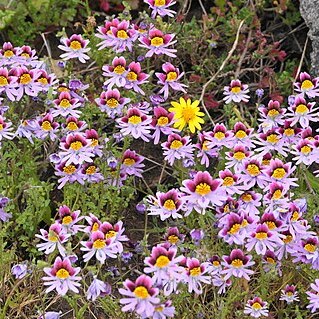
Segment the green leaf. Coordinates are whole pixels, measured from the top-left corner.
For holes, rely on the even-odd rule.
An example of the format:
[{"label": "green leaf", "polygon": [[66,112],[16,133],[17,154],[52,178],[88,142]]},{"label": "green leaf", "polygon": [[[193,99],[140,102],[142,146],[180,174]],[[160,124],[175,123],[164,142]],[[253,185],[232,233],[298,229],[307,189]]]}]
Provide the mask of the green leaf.
[{"label": "green leaf", "polygon": [[7,10],[1,11],[0,12],[0,30],[1,30],[5,28],[10,25],[11,21],[15,14],[15,11],[6,9]]}]

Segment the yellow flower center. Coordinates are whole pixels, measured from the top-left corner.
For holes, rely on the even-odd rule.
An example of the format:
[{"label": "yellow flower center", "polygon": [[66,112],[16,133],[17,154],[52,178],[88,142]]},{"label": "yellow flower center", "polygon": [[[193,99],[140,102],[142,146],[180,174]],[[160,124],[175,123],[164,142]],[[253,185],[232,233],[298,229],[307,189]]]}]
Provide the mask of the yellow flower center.
[{"label": "yellow flower center", "polygon": [[278,135],[276,134],[269,134],[271,135],[267,136],[267,142],[274,144],[278,143],[279,139]]},{"label": "yellow flower center", "polygon": [[4,86],[8,85],[8,81],[6,77],[2,76],[0,76],[0,86]]},{"label": "yellow flower center", "polygon": [[284,239],[283,240],[285,244],[287,244],[291,242],[293,238],[292,235],[286,235]]},{"label": "yellow flower center", "polygon": [[216,260],[215,261],[214,260],[212,264],[216,267],[220,266],[220,262]]},{"label": "yellow flower center", "polygon": [[190,270],[190,275],[193,276],[197,276],[201,274],[201,270],[200,267],[196,267]]},{"label": "yellow flower center", "polygon": [[183,145],[183,143],[182,142],[178,140],[175,140],[171,143],[170,148],[171,149],[178,149],[182,147]]},{"label": "yellow flower center", "polygon": [[211,192],[211,186],[206,183],[201,183],[197,185],[195,191],[198,194],[202,196],[204,196]]},{"label": "yellow flower center", "polygon": [[281,198],[282,196],[282,191],[279,189],[278,189],[273,193],[272,198],[272,199],[277,200]]},{"label": "yellow flower center", "polygon": [[158,126],[163,126],[167,125],[169,121],[168,117],[164,116],[162,116],[158,118],[157,123]]},{"label": "yellow flower center", "polygon": [[134,291],[135,296],[141,299],[145,299],[149,297],[149,295],[148,291],[145,287],[141,286],[139,286],[135,288]]},{"label": "yellow flower center", "polygon": [[71,104],[69,100],[67,99],[62,99],[59,105],[60,107],[64,108],[68,108]]},{"label": "yellow flower center", "polygon": [[62,223],[62,224],[66,225],[71,223],[73,220],[71,216],[65,216],[64,218],[63,216]]},{"label": "yellow flower center", "polygon": [[257,232],[255,237],[260,240],[263,240],[268,238],[268,236],[266,232]]},{"label": "yellow flower center", "polygon": [[164,39],[160,37],[155,37],[151,39],[151,45],[154,46],[159,46],[163,45],[164,41]]},{"label": "yellow flower center", "polygon": [[251,194],[247,193],[244,193],[241,197],[241,198],[244,202],[248,202],[252,201],[253,198]]},{"label": "yellow flower center", "polygon": [[240,161],[246,158],[246,156],[244,152],[238,151],[239,152],[235,152],[233,155],[233,159],[234,158],[239,161]]},{"label": "yellow flower center", "polygon": [[154,5],[158,7],[160,6],[164,6],[166,4],[166,0],[155,0]]},{"label": "yellow flower center", "polygon": [[70,145],[70,148],[73,150],[77,151],[81,149],[83,145],[80,141],[76,141],[74,143],[73,141]]},{"label": "yellow flower center", "polygon": [[114,69],[114,70],[113,72],[117,74],[123,74],[125,72],[125,68],[121,65],[117,65]]},{"label": "yellow flower center", "polygon": [[64,167],[63,168],[63,172],[64,172],[69,175],[73,174],[76,170],[76,167],[73,165],[69,165]]},{"label": "yellow flower center", "polygon": [[93,147],[95,147],[99,145],[99,143],[98,139],[91,139],[91,144],[89,144]]},{"label": "yellow flower center", "polygon": [[266,259],[268,263],[273,264],[275,264],[275,260],[273,258],[269,257],[266,258]]},{"label": "yellow flower center", "polygon": [[63,268],[59,269],[56,273],[56,277],[60,279],[65,279],[69,277],[69,273],[66,269]]},{"label": "yellow flower center", "polygon": [[8,58],[14,56],[14,52],[11,50],[6,50],[4,53],[4,57]]},{"label": "yellow flower center", "polygon": [[136,161],[134,159],[130,158],[125,158],[123,162],[125,164],[123,165],[130,166],[134,165]]},{"label": "yellow flower center", "polygon": [[117,37],[121,39],[127,39],[129,37],[126,31],[124,30],[121,30],[117,31]]},{"label": "yellow flower center", "polygon": [[20,55],[21,57],[30,58],[30,55],[27,53],[23,53]]},{"label": "yellow flower center", "polygon": [[231,263],[232,266],[238,268],[243,266],[243,261],[239,259],[234,259]]},{"label": "yellow flower center", "polygon": [[312,244],[307,244],[304,246],[305,250],[306,250],[311,253],[314,253],[316,249],[316,246]]},{"label": "yellow flower center", "polygon": [[237,94],[241,92],[241,87],[237,86],[233,87],[232,86],[231,91],[232,93]]},{"label": "yellow flower center", "polygon": [[174,235],[170,235],[168,238],[168,241],[172,244],[176,244],[179,240],[178,236]]},{"label": "yellow flower center", "polygon": [[279,111],[276,109],[272,109],[268,111],[267,116],[272,117],[277,117],[275,116],[279,115]]},{"label": "yellow flower center", "polygon": [[262,309],[262,307],[260,303],[256,302],[255,302],[252,306],[253,309],[258,310]]},{"label": "yellow flower center", "polygon": [[169,81],[175,81],[177,78],[177,73],[175,72],[169,72],[167,75],[166,80]]},{"label": "yellow flower center", "polygon": [[137,79],[137,74],[135,72],[131,71],[126,75],[126,78],[130,81],[136,81]]},{"label": "yellow flower center", "polygon": [[38,82],[42,84],[43,85],[47,85],[48,83],[48,82],[47,78],[43,77],[42,78],[38,78],[37,81]]},{"label": "yellow flower center", "polygon": [[59,238],[58,240],[58,237],[55,232],[53,232],[48,236],[48,240],[51,242],[58,242]]},{"label": "yellow flower center", "polygon": [[208,145],[209,141],[207,140],[205,140],[202,145],[202,150],[204,151],[208,151],[209,150]]},{"label": "yellow flower center", "polygon": [[3,129],[3,124],[0,124],[0,131],[4,130]]},{"label": "yellow flower center", "polygon": [[109,230],[105,235],[106,240],[107,239],[112,238],[116,236],[117,232],[113,230]]},{"label": "yellow flower center", "polygon": [[228,233],[233,235],[234,234],[238,233],[238,232],[241,228],[241,224],[234,224],[228,232]]},{"label": "yellow flower center", "polygon": [[29,75],[31,74],[26,73],[24,74],[22,74],[19,81],[21,84],[25,85],[29,84],[32,80],[31,76]]},{"label": "yellow flower center", "polygon": [[70,46],[69,46],[71,49],[76,51],[81,49],[82,47],[81,43],[79,41],[75,40],[76,41],[71,41]]},{"label": "yellow flower center", "polygon": [[245,138],[247,135],[245,131],[243,130],[238,130],[235,135],[236,138],[241,139]]},{"label": "yellow flower center", "polygon": [[216,132],[214,135],[215,138],[219,140],[221,140],[225,138],[225,134],[223,132],[219,131],[220,132]]},{"label": "yellow flower center", "polygon": [[95,173],[96,173],[96,166],[94,165],[92,165],[88,167],[85,172],[87,175],[91,175]]},{"label": "yellow flower center", "polygon": [[284,130],[284,134],[287,136],[291,136],[294,135],[294,129],[290,128],[288,128]]},{"label": "yellow flower center", "polygon": [[299,213],[296,211],[294,212],[293,213],[291,219],[291,221],[295,221],[294,222],[298,221],[299,217]]},{"label": "yellow flower center", "polygon": [[73,122],[69,122],[67,125],[67,127],[68,129],[73,131],[78,129],[78,127],[76,123],[72,121]]},{"label": "yellow flower center", "polygon": [[223,209],[224,213],[229,213],[230,211],[229,204],[226,204]]},{"label": "yellow flower center", "polygon": [[234,180],[233,177],[227,176],[229,177],[224,178],[223,182],[223,186],[227,186],[228,187],[233,185],[234,184]]},{"label": "yellow flower center", "polygon": [[142,120],[140,116],[134,115],[130,117],[129,116],[128,123],[130,123],[136,125],[140,123],[141,123]]},{"label": "yellow flower center", "polygon": [[69,92],[70,91],[67,87],[61,86],[58,88],[58,92]]},{"label": "yellow flower center", "polygon": [[241,226],[244,227],[248,225],[248,221],[245,219],[243,219]]},{"label": "yellow flower center", "polygon": [[252,176],[256,176],[260,174],[260,170],[258,166],[255,164],[248,164],[247,169],[248,173]]},{"label": "yellow flower center", "polygon": [[296,111],[295,112],[299,114],[304,114],[308,112],[309,110],[307,106],[303,104],[299,104],[296,108]]},{"label": "yellow flower center", "polygon": [[160,256],[156,259],[156,261],[155,266],[159,268],[162,268],[167,266],[170,262],[169,258],[166,256],[162,256],[164,255]]},{"label": "yellow flower center", "polygon": [[118,106],[119,102],[114,98],[109,98],[111,99],[108,99],[106,103],[107,103],[107,104],[110,108],[114,108]]},{"label": "yellow flower center", "polygon": [[164,309],[164,307],[162,306],[157,306],[159,307],[155,307],[155,311],[158,312],[162,312]]},{"label": "yellow flower center", "polygon": [[93,248],[97,249],[101,249],[105,247],[106,245],[105,241],[102,239],[99,239],[95,240],[93,244]]},{"label": "yellow flower center", "polygon": [[270,230],[276,229],[277,228],[275,222],[271,221],[266,221],[265,223],[269,229]]},{"label": "yellow flower center", "polygon": [[268,159],[263,159],[262,161],[262,165],[267,166],[270,164],[270,160]]},{"label": "yellow flower center", "polygon": [[173,200],[171,199],[169,199],[165,201],[163,207],[168,210],[172,210],[176,209],[176,206]]},{"label": "yellow flower center", "polygon": [[272,176],[273,178],[278,179],[282,179],[284,176],[285,178],[286,172],[284,168],[277,168],[273,171]]},{"label": "yellow flower center", "polygon": [[302,82],[301,87],[302,90],[308,90],[313,88],[314,87],[313,83],[309,80],[306,80]]},{"label": "yellow flower center", "polygon": [[311,152],[311,148],[307,145],[306,145],[302,147],[301,146],[301,151],[303,154],[307,154]]},{"label": "yellow flower center", "polygon": [[99,225],[96,221],[92,226],[92,231],[94,232],[98,230],[99,229]]},{"label": "yellow flower center", "polygon": [[290,291],[285,294],[290,297],[293,296],[293,292]]},{"label": "yellow flower center", "polygon": [[46,131],[48,131],[52,130],[52,126],[50,122],[48,121],[44,121],[41,126],[42,129]]}]

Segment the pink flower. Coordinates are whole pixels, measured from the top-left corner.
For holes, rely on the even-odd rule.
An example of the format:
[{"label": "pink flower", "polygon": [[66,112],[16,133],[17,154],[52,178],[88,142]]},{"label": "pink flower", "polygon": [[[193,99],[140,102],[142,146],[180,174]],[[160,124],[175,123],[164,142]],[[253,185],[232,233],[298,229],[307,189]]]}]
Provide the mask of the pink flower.
[{"label": "pink flower", "polygon": [[80,267],[73,268],[69,259],[70,258],[64,258],[63,260],[59,257],[57,257],[52,268],[43,268],[44,272],[48,275],[41,279],[45,281],[44,284],[45,286],[49,286],[45,292],[47,293],[55,289],[59,295],[63,296],[70,290],[76,293],[79,293],[78,287],[81,285],[77,282],[82,278],[79,276],[77,276],[80,271]]},{"label": "pink flower", "polygon": [[66,51],[66,53],[61,54],[60,57],[65,60],[67,60],[75,58],[79,59],[80,62],[85,63],[87,62],[85,61],[90,59],[88,55],[86,53],[91,50],[87,46],[89,42],[89,40],[84,40],[81,35],[74,34],[69,38],[62,38],[60,42],[64,45],[59,45],[58,48],[64,51]]},{"label": "pink flower", "polygon": [[142,315],[146,315],[147,317],[151,317],[155,311],[155,307],[159,304],[160,300],[157,296],[159,292],[159,289],[153,287],[153,282],[151,278],[145,275],[141,275],[133,282],[127,278],[123,284],[125,289],[121,288],[120,287],[119,292],[125,297],[120,299],[120,303],[124,305],[122,308],[122,312],[131,311],[136,311],[137,314]]}]

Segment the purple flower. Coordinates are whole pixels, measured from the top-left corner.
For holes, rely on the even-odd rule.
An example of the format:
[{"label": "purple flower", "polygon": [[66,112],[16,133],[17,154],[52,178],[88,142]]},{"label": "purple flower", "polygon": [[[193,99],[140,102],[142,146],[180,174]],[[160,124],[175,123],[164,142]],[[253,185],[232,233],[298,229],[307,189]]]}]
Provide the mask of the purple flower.
[{"label": "purple flower", "polygon": [[87,299],[90,300],[95,301],[99,296],[103,296],[108,295],[111,293],[111,285],[98,279],[95,276],[92,282],[87,291]]},{"label": "purple flower", "polygon": [[9,201],[9,198],[0,196],[0,221],[6,222],[13,216],[9,213],[5,212],[4,208],[6,207]]},{"label": "purple flower", "polygon": [[199,245],[200,241],[205,237],[205,234],[203,230],[201,229],[194,229],[190,231],[190,235],[195,244],[195,245]]},{"label": "purple flower", "polygon": [[132,258],[133,257],[133,253],[131,252],[122,252],[121,257],[121,258],[124,263],[128,263]]},{"label": "purple flower", "polygon": [[26,264],[24,263],[14,265],[11,269],[11,273],[15,276],[16,279],[21,279],[27,275],[28,273],[28,268]]},{"label": "purple flower", "polygon": [[316,279],[314,284],[313,282],[310,286],[312,289],[312,291],[307,291],[306,294],[308,295],[309,305],[307,305],[307,308],[311,310],[312,313],[316,312],[316,311],[319,307],[319,279]]},{"label": "purple flower", "polygon": [[38,316],[38,319],[60,319],[60,315],[62,314],[61,310],[60,312],[46,312],[43,317],[42,314],[39,318]]},{"label": "purple flower", "polygon": [[264,95],[264,90],[262,89],[257,89],[256,92],[255,91],[257,97],[260,98]]}]

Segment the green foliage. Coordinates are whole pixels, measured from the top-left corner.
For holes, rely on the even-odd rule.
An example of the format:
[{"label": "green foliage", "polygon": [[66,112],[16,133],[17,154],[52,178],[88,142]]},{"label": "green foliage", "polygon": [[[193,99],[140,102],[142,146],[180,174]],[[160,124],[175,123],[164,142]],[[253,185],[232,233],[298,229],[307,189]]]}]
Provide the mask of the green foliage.
[{"label": "green foliage", "polygon": [[40,33],[45,31],[48,27],[57,26],[66,26],[73,20],[77,13],[77,10],[82,1],[80,0],[69,0],[67,3],[63,0],[28,0],[24,1],[20,0],[12,1],[7,0],[5,4],[1,5],[5,8],[0,15],[0,30],[6,32],[15,45],[21,45],[29,43]]}]

